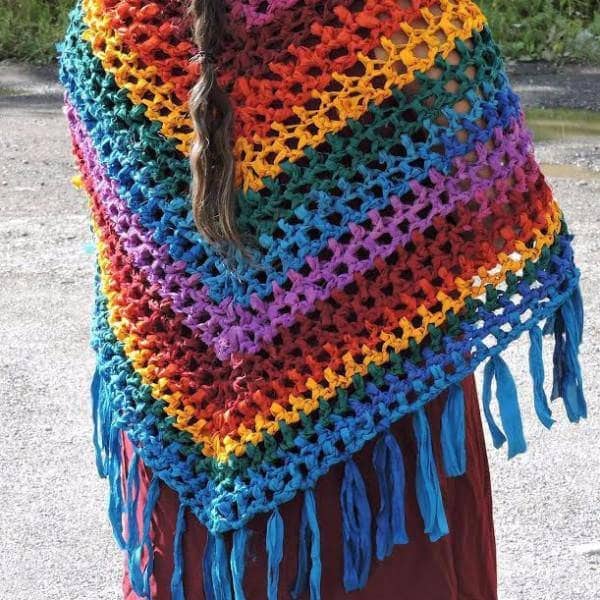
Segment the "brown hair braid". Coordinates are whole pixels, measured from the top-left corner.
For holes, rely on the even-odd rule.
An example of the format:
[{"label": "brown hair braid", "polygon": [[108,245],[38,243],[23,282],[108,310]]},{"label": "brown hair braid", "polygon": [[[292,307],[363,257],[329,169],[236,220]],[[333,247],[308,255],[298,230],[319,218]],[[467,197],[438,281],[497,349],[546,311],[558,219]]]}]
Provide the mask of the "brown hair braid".
[{"label": "brown hair braid", "polygon": [[199,50],[197,58],[202,64],[201,75],[191,92],[190,109],[196,136],[191,152],[190,161],[192,176],[192,208],[196,226],[208,241],[223,245],[233,244],[239,248],[242,244],[236,221],[236,207],[234,191],[234,162],[231,135],[233,117],[231,104],[227,95],[218,84],[215,57],[225,30],[225,9],[223,0],[192,0],[190,7],[194,22],[193,27],[194,40]]}]

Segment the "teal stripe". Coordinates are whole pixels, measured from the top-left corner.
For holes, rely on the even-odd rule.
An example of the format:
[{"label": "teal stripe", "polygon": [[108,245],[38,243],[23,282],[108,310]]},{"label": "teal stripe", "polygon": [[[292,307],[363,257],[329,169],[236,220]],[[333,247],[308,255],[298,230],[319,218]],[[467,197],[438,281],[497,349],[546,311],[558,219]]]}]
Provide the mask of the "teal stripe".
[{"label": "teal stripe", "polygon": [[[81,37],[82,24],[74,20],[61,66],[61,76],[80,115],[86,123],[110,175],[122,183],[122,196],[141,219],[158,244],[168,244],[172,259],[186,261],[188,273],[200,274],[212,300],[218,302],[232,296],[238,304],[247,307],[254,292],[264,299],[272,293],[274,285],[285,286],[290,270],[301,272],[309,256],[317,256],[330,240],[348,234],[350,223],[367,221],[369,211],[383,209],[388,204],[387,193],[405,194],[409,189],[409,180],[426,180],[430,167],[448,173],[452,158],[473,149],[476,142],[486,142],[496,126],[504,127],[520,114],[518,102],[507,86],[499,55],[487,31],[476,35],[473,52],[459,42],[459,48],[465,57],[462,67],[487,60],[481,87],[486,102],[473,93],[473,82],[439,57],[438,65],[445,75],[436,83],[421,74],[423,92],[415,99],[407,100],[399,89],[393,93],[405,111],[392,110],[385,116],[386,106],[371,106],[370,114],[377,124],[366,127],[358,121],[349,121],[353,139],[369,137],[371,149],[354,153],[353,164],[345,169],[342,153],[350,142],[341,134],[327,136],[334,153],[326,157],[309,148],[305,152],[310,167],[299,170],[297,162],[282,165],[291,178],[277,194],[274,180],[264,180],[272,189],[267,198],[251,192],[243,200],[240,221],[243,230],[255,230],[265,248],[257,267],[246,265],[242,277],[227,271],[212,249],[203,243],[194,224],[186,192],[189,181],[189,165],[176,149],[173,141],[166,141],[159,133],[160,123],[148,121],[143,115],[144,106],[132,107],[125,90],[119,90],[112,76],[106,74]],[[451,132],[463,128],[465,120],[478,118],[485,114],[488,129],[473,128],[467,144],[459,144]],[[415,109],[426,94],[439,94],[432,108],[413,123],[407,118],[406,111]],[[458,115],[448,107],[468,93],[473,107],[470,115]],[[330,169],[337,165],[341,175],[334,189],[324,190],[333,178],[322,176],[323,163]],[[460,90],[454,97],[442,89],[448,80],[460,80]],[[432,119],[443,111],[451,122],[447,128],[435,125]],[[378,135],[380,127],[389,127],[399,133],[389,140]],[[410,156],[400,159],[392,155],[401,143]],[[426,128],[432,138],[426,143],[418,141]],[[349,181],[350,173],[365,180],[362,184]],[[431,150],[437,145],[446,148],[442,155]],[[375,162],[383,168],[382,173],[371,167]]]}]

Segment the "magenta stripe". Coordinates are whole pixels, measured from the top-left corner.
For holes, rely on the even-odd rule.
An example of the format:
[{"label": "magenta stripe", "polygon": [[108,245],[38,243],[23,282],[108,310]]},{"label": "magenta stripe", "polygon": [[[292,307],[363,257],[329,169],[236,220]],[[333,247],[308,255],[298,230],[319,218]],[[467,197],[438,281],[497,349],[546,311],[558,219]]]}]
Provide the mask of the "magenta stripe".
[{"label": "magenta stripe", "polygon": [[248,25],[258,27],[263,26],[273,21],[281,11],[290,8],[296,4],[301,0],[228,0],[231,7],[231,17],[236,18],[243,17]]},{"label": "magenta stripe", "polygon": [[[428,174],[433,187],[425,187],[414,181],[410,184],[415,197],[410,207],[404,206],[397,197],[392,196],[393,215],[384,217],[375,209],[369,214],[372,224],[370,231],[357,224],[349,224],[353,240],[348,244],[342,244],[333,238],[327,243],[333,257],[320,261],[315,255],[307,258],[310,274],[305,276],[291,270],[288,274],[291,285],[289,292],[273,284],[273,302],[266,303],[256,295],[251,296],[251,309],[244,308],[229,298],[216,305],[210,298],[198,276],[186,274],[184,261],[173,261],[167,245],[159,246],[118,194],[116,182],[110,179],[100,164],[95,150],[73,107],[69,105],[67,113],[72,126],[74,141],[81,149],[85,158],[86,168],[96,183],[95,189],[102,199],[105,215],[111,221],[134,265],[159,287],[161,296],[170,300],[174,311],[186,315],[185,324],[193,330],[201,332],[202,341],[213,348],[219,360],[227,360],[234,353],[257,353],[264,344],[272,341],[279,328],[292,326],[297,315],[309,313],[318,300],[325,300],[334,291],[352,282],[355,273],[363,273],[371,267],[374,259],[387,257],[398,247],[409,242],[414,231],[423,231],[431,224],[434,217],[448,215],[458,204],[477,199],[479,220],[490,214],[492,205],[507,201],[506,195],[489,199],[486,194],[492,183],[506,178],[518,170],[538,170],[531,152],[531,138],[520,117],[504,133],[499,127],[493,134],[498,146],[490,151],[483,143],[477,146],[476,159],[469,162],[465,156],[453,161],[455,170],[451,178],[433,169]],[[522,179],[511,190],[518,192],[527,192],[527,186]],[[489,181],[482,172],[488,165],[495,177]],[[337,267],[346,267],[341,275],[335,274]],[[500,183],[499,188],[507,193],[507,183]],[[366,249],[364,260],[360,258],[361,247]],[[428,209],[428,214],[421,218],[418,213]],[[472,182],[465,190],[466,181]]]}]

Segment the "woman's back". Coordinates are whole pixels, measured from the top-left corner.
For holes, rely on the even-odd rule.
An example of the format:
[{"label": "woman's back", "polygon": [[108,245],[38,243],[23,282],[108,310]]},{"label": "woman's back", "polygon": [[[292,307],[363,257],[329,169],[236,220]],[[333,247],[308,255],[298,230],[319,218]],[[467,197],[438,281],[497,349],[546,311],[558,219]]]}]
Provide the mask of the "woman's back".
[{"label": "woman's back", "polygon": [[[221,38],[218,52],[204,52],[231,104],[236,223],[247,246],[226,257],[198,231],[190,196],[190,153],[195,136],[189,96],[202,71],[186,1],[83,0],[74,11],[61,55],[61,77],[67,92],[67,111],[99,246],[93,345],[100,357],[94,382],[99,470],[112,479],[111,515],[118,540],[133,535],[132,555],[149,532],[122,533],[121,512],[136,510],[136,499],[119,488],[121,428],[156,478],[177,492],[183,512],[188,508],[211,531],[220,563],[228,563],[222,535],[243,529],[255,516],[270,513],[276,538],[279,506],[303,492],[310,512],[312,489],[334,465],[347,464],[342,489],[354,489],[341,512],[352,513],[361,495],[352,456],[406,414],[413,418],[421,465],[416,485],[427,534],[435,540],[447,533],[424,407],[447,389],[454,400],[441,434],[447,471],[457,476],[465,472],[460,383],[486,359],[486,406],[492,379],[497,381],[503,431],[485,411],[497,446],[507,440],[511,456],[526,449],[511,375],[498,353],[525,331],[531,330],[536,409],[544,425],[552,424],[543,386],[539,322],[554,315],[545,330],[556,335],[554,394],[563,396],[571,421],[586,415],[576,354],[582,327],[578,277],[563,216],[537,165],[517,96],[511,91],[499,52],[477,5],[467,0],[236,1],[224,3],[226,28],[211,35]],[[364,572],[371,526],[361,521],[347,544],[347,570]],[[382,523],[375,525],[377,539],[395,536]],[[135,490],[136,467],[131,469],[129,492]],[[388,505],[401,502],[390,487]],[[234,542],[232,562],[244,554]]]}]

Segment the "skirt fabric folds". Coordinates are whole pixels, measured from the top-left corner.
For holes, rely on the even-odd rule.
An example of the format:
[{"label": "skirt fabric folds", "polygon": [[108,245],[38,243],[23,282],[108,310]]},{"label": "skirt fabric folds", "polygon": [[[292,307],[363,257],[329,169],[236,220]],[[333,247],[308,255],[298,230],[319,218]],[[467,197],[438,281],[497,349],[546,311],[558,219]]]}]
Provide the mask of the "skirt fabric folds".
[{"label": "skirt fabric folds", "polygon": [[[438,470],[450,533],[436,542],[430,542],[425,534],[415,494],[416,451],[410,417],[402,419],[391,428],[403,452],[406,474],[406,525],[410,543],[395,547],[392,555],[380,562],[374,558],[366,588],[348,594],[343,587],[343,555],[341,539],[342,526],[339,495],[344,468],[340,464],[322,477],[316,488],[317,510],[321,535],[321,554],[322,564],[321,597],[327,600],[496,600],[496,562],[490,477],[474,378],[471,374],[462,384],[465,393],[467,473],[451,479],[445,475],[442,465],[440,442],[440,422],[446,394],[442,394],[427,407]],[[171,600],[170,584],[173,568],[173,542],[178,506],[177,494],[161,483],[160,494],[153,514],[152,533],[154,559],[153,600]],[[205,528],[188,511],[183,543],[184,565],[184,584],[186,600],[204,599],[202,560],[207,537]],[[266,600],[267,562],[265,547],[266,515],[252,520],[244,587],[247,600]],[[285,526],[284,558],[281,564],[279,600],[288,600],[296,573],[297,557],[297,539],[301,510],[301,496],[280,507]],[[371,506],[378,506],[378,487],[376,474],[371,466],[373,446],[373,441],[354,457],[364,477]],[[140,460],[140,508],[143,504],[151,478],[149,471]],[[130,587],[126,560],[122,587],[125,600],[140,600]],[[125,473],[134,448],[126,438],[124,445],[123,473]]]}]

